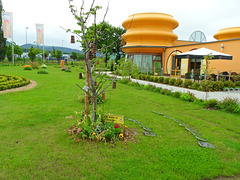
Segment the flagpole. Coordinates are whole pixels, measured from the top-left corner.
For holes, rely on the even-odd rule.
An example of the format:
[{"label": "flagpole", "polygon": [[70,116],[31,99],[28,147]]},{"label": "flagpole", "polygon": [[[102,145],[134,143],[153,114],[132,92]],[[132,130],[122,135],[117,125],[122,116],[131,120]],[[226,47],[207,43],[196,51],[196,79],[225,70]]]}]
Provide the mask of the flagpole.
[{"label": "flagpole", "polygon": [[44,24],[43,26],[43,31],[42,29],[43,35],[43,64],[44,62],[44,57],[45,59],[44,54]]},{"label": "flagpole", "polygon": [[13,37],[13,20],[12,16],[13,18],[13,13],[11,13],[11,20],[12,30],[11,34],[12,32],[11,36],[12,34],[12,61],[14,65],[14,46],[13,42],[14,44]]}]

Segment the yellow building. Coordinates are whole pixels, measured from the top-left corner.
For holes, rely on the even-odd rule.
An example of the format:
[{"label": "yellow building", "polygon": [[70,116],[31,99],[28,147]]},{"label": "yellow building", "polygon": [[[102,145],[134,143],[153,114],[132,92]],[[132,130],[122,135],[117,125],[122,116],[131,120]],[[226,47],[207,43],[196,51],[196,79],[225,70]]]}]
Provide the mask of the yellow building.
[{"label": "yellow building", "polygon": [[208,68],[212,70],[212,73],[222,72],[231,70],[233,72],[240,73],[240,27],[228,28],[220,30],[213,36],[217,41],[200,43],[201,42],[183,41],[178,40],[178,36],[172,32],[173,30],[178,27],[179,23],[171,15],[160,13],[141,13],[129,16],[122,24],[127,31],[122,37],[126,43],[122,50],[127,54],[127,58],[133,60],[134,63],[138,65],[139,69],[142,73],[148,72],[174,76],[177,77],[181,74],[184,78],[185,74],[192,71],[196,74],[203,74],[203,71],[206,66],[205,60],[201,59],[179,59],[174,57],[177,54],[204,47],[213,50],[233,56],[232,60],[211,60]]}]

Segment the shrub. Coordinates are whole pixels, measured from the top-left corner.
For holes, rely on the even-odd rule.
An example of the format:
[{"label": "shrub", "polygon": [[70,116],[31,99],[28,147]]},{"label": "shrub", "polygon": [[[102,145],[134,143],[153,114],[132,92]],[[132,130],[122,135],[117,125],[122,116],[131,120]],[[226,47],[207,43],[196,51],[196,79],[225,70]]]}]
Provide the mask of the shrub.
[{"label": "shrub", "polygon": [[148,85],[144,85],[143,89],[146,90],[147,90],[151,87]]},{"label": "shrub", "polygon": [[163,89],[159,92],[162,94],[166,94],[166,93],[168,89]]},{"label": "shrub", "polygon": [[71,72],[71,70],[70,69],[66,69],[65,72]]},{"label": "shrub", "polygon": [[39,64],[38,62],[34,62],[30,61],[30,64],[33,69],[40,69],[38,68]]},{"label": "shrub", "polygon": [[41,67],[41,68],[46,69],[47,67],[47,65],[46,64],[42,64]]},{"label": "shrub", "polygon": [[146,75],[145,80],[150,81],[150,77],[152,77],[150,75]]},{"label": "shrub", "polygon": [[141,80],[142,78],[142,74],[139,74],[138,78]]},{"label": "shrub", "polygon": [[159,78],[158,76],[158,81],[159,83],[163,83],[164,81],[164,77],[160,76]]},{"label": "shrub", "polygon": [[235,87],[233,82],[230,80],[224,82],[224,86],[231,88],[231,87]]},{"label": "shrub", "polygon": [[133,86],[134,84],[134,83],[130,81],[129,83],[128,81],[128,85]]},{"label": "shrub", "polygon": [[150,81],[153,82],[155,77],[154,76],[150,76]]},{"label": "shrub", "polygon": [[214,82],[212,81],[206,80],[202,80],[201,85],[201,90],[204,91],[213,91],[213,86]]},{"label": "shrub", "polygon": [[235,87],[240,87],[240,81],[238,81],[235,83]]},{"label": "shrub", "polygon": [[196,82],[194,82],[192,86],[194,89],[199,89],[200,85],[200,83]]},{"label": "shrub", "polygon": [[127,84],[131,81],[127,78],[122,78],[120,81],[120,83]]},{"label": "shrub", "polygon": [[192,85],[192,80],[188,79],[186,79],[183,84],[183,87],[187,88],[188,87]]},{"label": "shrub", "polygon": [[158,82],[158,77],[154,77],[154,82]]},{"label": "shrub", "polygon": [[183,84],[183,80],[181,79],[177,79],[175,83],[176,86],[181,86]]},{"label": "shrub", "polygon": [[149,84],[149,89],[147,90],[153,91],[156,87],[157,86],[153,85]]},{"label": "shrub", "polygon": [[177,98],[181,98],[179,97],[183,94],[182,93],[177,91],[173,93],[173,97]]},{"label": "shrub", "polygon": [[240,107],[238,101],[238,99],[225,98],[222,102],[218,104],[218,107],[222,110],[228,112],[240,113]]},{"label": "shrub", "polygon": [[44,70],[41,70],[36,73],[40,74],[48,74],[48,71]]},{"label": "shrub", "polygon": [[189,93],[183,93],[180,97],[181,100],[192,102],[196,99],[194,95],[192,93],[188,92]]},{"label": "shrub", "polygon": [[156,87],[158,88],[153,89],[153,92],[158,92],[159,94],[162,89],[161,87]]},{"label": "shrub", "polygon": [[163,84],[164,83],[165,84],[169,84],[169,82],[170,78],[164,78]]},{"label": "shrub", "polygon": [[171,90],[167,90],[165,94],[169,96],[171,96],[173,93],[172,94]]},{"label": "shrub", "polygon": [[214,81],[213,88],[214,90],[218,91],[223,90],[224,86],[224,83],[221,81],[216,81],[215,83]]},{"label": "shrub", "polygon": [[218,105],[218,101],[215,99],[210,99],[205,101],[204,100],[204,104],[203,102],[204,107],[209,108],[218,108],[217,105]]},{"label": "shrub", "polygon": [[29,67],[24,67],[23,71],[24,70],[31,70],[33,68]]},{"label": "shrub", "polygon": [[146,75],[142,74],[141,79],[142,80],[146,80]]},{"label": "shrub", "polygon": [[176,79],[174,78],[170,78],[169,83],[170,85],[174,85],[176,81]]}]

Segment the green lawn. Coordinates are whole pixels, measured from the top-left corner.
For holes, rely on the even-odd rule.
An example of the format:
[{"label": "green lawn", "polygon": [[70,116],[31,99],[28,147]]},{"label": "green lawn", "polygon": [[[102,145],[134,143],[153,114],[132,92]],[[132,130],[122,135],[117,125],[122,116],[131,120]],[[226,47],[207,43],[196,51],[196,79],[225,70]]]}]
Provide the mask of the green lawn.
[{"label": "green lawn", "polygon": [[[120,115],[140,121],[158,135],[157,137],[148,137],[144,136],[140,127],[131,121],[126,121],[126,126],[137,130],[138,134],[133,141],[119,143],[115,146],[102,143],[85,142],[75,143],[67,133],[67,127],[76,123],[67,117],[73,115],[75,111],[81,111],[85,106],[78,101],[78,96],[81,91],[75,83],[83,84],[83,80],[79,80],[77,68],[72,68],[72,73],[66,73],[53,66],[48,67],[49,74],[37,74],[37,70],[23,71],[21,67],[0,67],[0,73],[23,76],[38,82],[37,87],[28,91],[15,92],[0,94],[0,179],[102,179],[200,179],[224,176],[239,178],[240,174],[240,115],[227,113],[219,111],[210,111],[197,104],[185,102],[175,98],[149,91],[139,90],[134,87],[117,83],[117,89],[107,93],[107,101],[99,106],[103,108],[105,112]],[[175,118],[195,129],[210,143],[214,145],[216,149],[199,147],[197,139],[183,128],[173,121],[157,114],[152,113],[153,110]]]}]

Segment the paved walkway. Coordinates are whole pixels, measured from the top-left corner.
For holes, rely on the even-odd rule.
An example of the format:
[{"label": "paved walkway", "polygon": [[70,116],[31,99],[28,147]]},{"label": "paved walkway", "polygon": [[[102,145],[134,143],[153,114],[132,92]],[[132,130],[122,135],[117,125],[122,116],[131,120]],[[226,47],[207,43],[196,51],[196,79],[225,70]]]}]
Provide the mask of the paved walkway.
[{"label": "paved walkway", "polygon": [[[141,80],[135,79],[131,79],[132,82],[137,82],[144,85],[149,85],[149,84],[153,85],[157,87],[161,87],[161,88],[170,90],[173,92],[179,91],[180,92],[185,93],[189,92],[194,94],[196,98],[201,99],[206,99],[206,92],[199,91],[185,88],[175,86],[167,85],[159,83],[152,82]],[[217,92],[208,92],[207,95],[207,99],[213,99],[222,100],[228,97],[234,99],[238,99],[239,103],[240,101],[240,91],[221,91]],[[120,79],[123,77],[109,74],[112,72],[110,72],[106,73],[110,76],[113,76],[119,79]]]}]

